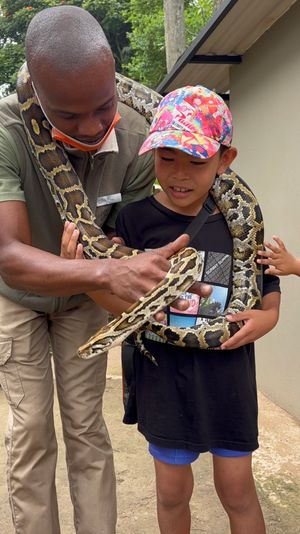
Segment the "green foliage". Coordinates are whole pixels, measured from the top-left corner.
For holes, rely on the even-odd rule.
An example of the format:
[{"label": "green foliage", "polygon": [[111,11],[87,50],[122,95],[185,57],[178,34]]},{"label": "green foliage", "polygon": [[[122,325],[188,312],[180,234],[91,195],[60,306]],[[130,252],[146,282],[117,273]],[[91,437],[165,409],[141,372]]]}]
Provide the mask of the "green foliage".
[{"label": "green foliage", "polygon": [[[151,87],[156,87],[166,73],[163,0],[0,0],[0,86],[7,83],[7,92],[14,90],[17,71],[25,59],[24,46],[24,40],[27,27],[33,16],[38,12],[45,8],[63,4],[75,5],[88,10],[101,24],[111,46],[115,57],[117,70]],[[185,0],[185,6],[186,44],[188,45],[201,29],[211,15],[214,7],[214,0]]]},{"label": "green foliage", "polygon": [[0,33],[1,37],[0,42],[0,86],[7,83],[6,94],[14,90],[18,70],[25,60],[24,43],[25,36],[28,25],[35,14],[43,9],[57,5],[62,3],[76,5],[81,5],[83,1],[69,1],[67,0],[62,2],[58,0],[30,0],[26,1],[20,0],[2,0],[0,3]]},{"label": "green foliage", "polygon": [[133,52],[132,58],[126,66],[126,70],[129,76],[151,87],[155,87],[160,79],[165,75],[166,69],[165,47],[164,36],[164,23],[163,0],[130,0],[130,9],[127,14],[127,20],[129,20],[132,26],[132,30],[129,36],[130,42]]},{"label": "green foliage", "polygon": [[3,94],[11,92],[11,89],[15,87],[17,72],[19,67],[23,63],[24,59],[24,48],[22,45],[18,44],[7,43],[5,47],[0,48],[0,87],[3,83],[8,84],[6,90],[2,90]]},{"label": "green foliage", "polygon": [[[126,66],[127,74],[133,78],[140,81],[146,85],[155,88],[166,74],[165,42],[164,35],[164,23],[163,0],[130,0],[130,9],[125,15],[132,26],[132,30],[129,36],[131,46],[133,51],[131,59]],[[186,44],[188,46],[208,20],[212,14],[214,7],[214,0],[185,0],[185,7],[184,14],[185,22]]]},{"label": "green foliage", "polygon": [[203,28],[207,22],[212,15],[214,10],[214,0],[195,0],[192,2],[186,2],[185,15],[186,44],[188,46],[201,30],[202,26]]},{"label": "green foliage", "polygon": [[30,0],[26,1],[22,0],[0,0],[0,86],[3,84],[8,84],[6,92],[8,93],[14,90],[17,73],[19,68],[25,59],[24,42],[26,31],[29,23],[35,14],[45,8],[63,4],[68,5],[74,5],[88,10],[100,23],[110,43],[116,62],[117,71],[122,71],[122,65],[126,63],[130,56],[130,48],[127,33],[130,29],[130,23],[124,20],[123,13],[129,5],[129,0]]},{"label": "green foliage", "polygon": [[45,8],[60,4],[62,2],[51,0],[31,0],[26,1],[18,0],[2,0],[0,3],[2,15],[0,18],[0,28],[1,42],[3,39],[4,45],[8,42],[12,42],[20,44],[23,42],[28,24],[35,14]]},{"label": "green foliage", "polygon": [[131,28],[130,23],[126,21],[123,14],[129,7],[129,0],[86,0],[82,2],[82,7],[88,11],[98,20],[102,27],[113,51],[116,63],[116,70],[122,73],[123,65],[127,63],[131,54],[131,49],[129,45],[129,41],[127,35]]}]

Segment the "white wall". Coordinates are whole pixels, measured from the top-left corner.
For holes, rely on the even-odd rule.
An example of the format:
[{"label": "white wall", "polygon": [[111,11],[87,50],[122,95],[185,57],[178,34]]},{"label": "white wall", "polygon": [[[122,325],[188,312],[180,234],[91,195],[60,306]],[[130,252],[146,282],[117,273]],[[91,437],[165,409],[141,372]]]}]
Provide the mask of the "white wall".
[{"label": "white wall", "polygon": [[[263,211],[265,222],[265,235],[268,240],[274,233],[281,236],[290,250],[300,258],[300,2],[298,2],[244,55],[242,64],[231,69],[231,106],[234,122],[234,145],[239,149],[239,155],[233,167],[251,186],[258,198]],[[257,343],[257,371],[259,388],[275,402],[300,419],[300,278],[292,276],[281,279],[282,291],[281,317],[278,327]]]}]

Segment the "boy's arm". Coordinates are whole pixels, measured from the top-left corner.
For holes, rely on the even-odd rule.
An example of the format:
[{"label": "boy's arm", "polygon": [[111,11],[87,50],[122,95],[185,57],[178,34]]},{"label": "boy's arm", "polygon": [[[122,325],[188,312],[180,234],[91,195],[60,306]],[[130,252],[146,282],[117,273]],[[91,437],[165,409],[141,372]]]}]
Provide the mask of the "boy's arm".
[{"label": "boy's arm", "polygon": [[265,243],[266,250],[260,251],[258,253],[261,258],[256,261],[260,264],[268,266],[265,272],[268,274],[277,275],[287,275],[294,274],[300,277],[300,258],[297,258],[290,253],[286,248],[282,240],[278,236],[273,236],[274,243]]},{"label": "boy's arm", "polygon": [[269,332],[277,324],[279,316],[280,298],[280,292],[276,291],[277,292],[271,292],[262,297],[262,309],[253,310],[249,310],[226,316],[226,319],[230,322],[244,321],[244,325],[238,332],[227,341],[221,345],[221,349],[234,349],[244,345],[255,341]]}]

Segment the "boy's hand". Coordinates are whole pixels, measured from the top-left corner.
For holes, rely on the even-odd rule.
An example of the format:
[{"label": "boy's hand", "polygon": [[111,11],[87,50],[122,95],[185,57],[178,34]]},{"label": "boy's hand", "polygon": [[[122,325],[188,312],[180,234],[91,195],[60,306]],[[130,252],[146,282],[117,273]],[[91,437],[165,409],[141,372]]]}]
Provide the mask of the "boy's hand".
[{"label": "boy's hand", "polygon": [[74,223],[66,221],[64,224],[64,229],[62,237],[61,245],[61,249],[60,256],[66,259],[83,259],[83,245],[80,243],[78,243],[79,235],[79,231],[76,227]]},{"label": "boy's hand", "polygon": [[[61,245],[61,249],[60,256],[66,259],[83,259],[83,245],[80,243],[78,243],[79,235],[79,231],[76,227],[74,223],[66,221],[64,225],[64,229],[62,237]],[[124,243],[122,238],[117,237],[113,237],[111,240],[115,243],[123,245]]]},{"label": "boy's hand", "polygon": [[265,317],[265,312],[261,310],[246,310],[248,311],[241,312],[231,315],[226,316],[226,319],[230,322],[244,322],[244,324],[240,330],[233,336],[231,338],[221,345],[221,349],[235,349],[239,347],[255,341],[264,335],[275,326],[271,318]]},{"label": "boy's hand", "polygon": [[274,292],[263,297],[262,309],[258,310],[247,310],[243,312],[239,312],[231,315],[227,315],[226,318],[229,322],[244,322],[244,324],[240,330],[228,340],[221,345],[220,349],[235,349],[246,344],[254,342],[274,328],[278,320],[279,315],[280,293]]},{"label": "boy's hand", "polygon": [[289,252],[286,248],[283,242],[279,237],[273,236],[274,243],[270,243],[266,242],[265,246],[267,250],[259,251],[258,253],[261,258],[257,260],[257,263],[270,266],[265,271],[266,274],[277,275],[286,275],[295,274],[300,276],[300,261]]}]

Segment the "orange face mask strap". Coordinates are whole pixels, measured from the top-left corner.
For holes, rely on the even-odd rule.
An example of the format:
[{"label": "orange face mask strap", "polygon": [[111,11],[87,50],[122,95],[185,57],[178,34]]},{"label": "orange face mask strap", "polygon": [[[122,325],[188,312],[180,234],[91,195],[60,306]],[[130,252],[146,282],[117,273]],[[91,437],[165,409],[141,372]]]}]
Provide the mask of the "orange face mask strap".
[{"label": "orange face mask strap", "polygon": [[97,143],[93,145],[86,144],[79,141],[65,134],[56,128],[52,126],[52,139],[59,141],[81,151],[88,151],[99,150],[106,140],[121,118],[120,113],[116,112],[115,116],[108,130],[103,138]]}]

